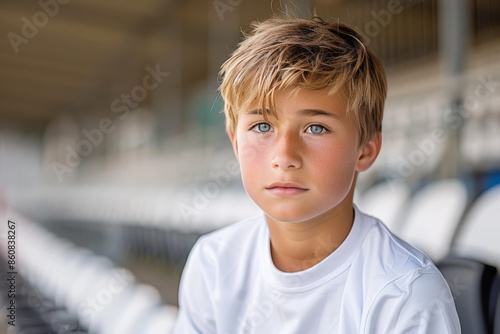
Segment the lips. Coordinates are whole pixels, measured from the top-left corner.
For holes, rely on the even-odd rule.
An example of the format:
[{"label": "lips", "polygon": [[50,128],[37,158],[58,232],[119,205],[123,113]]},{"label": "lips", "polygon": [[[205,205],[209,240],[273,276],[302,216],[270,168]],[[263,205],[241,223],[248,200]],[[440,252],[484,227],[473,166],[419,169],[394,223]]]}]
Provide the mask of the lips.
[{"label": "lips", "polygon": [[265,188],[274,195],[283,196],[287,196],[298,195],[306,192],[308,189],[298,184],[291,182],[275,182]]}]

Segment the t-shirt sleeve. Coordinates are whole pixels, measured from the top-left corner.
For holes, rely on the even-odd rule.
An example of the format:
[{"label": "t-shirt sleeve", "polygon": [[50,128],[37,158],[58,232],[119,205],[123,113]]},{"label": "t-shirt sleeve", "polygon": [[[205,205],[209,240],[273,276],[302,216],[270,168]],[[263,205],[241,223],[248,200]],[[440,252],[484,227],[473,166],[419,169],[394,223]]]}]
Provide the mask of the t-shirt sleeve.
[{"label": "t-shirt sleeve", "polygon": [[377,334],[385,334],[389,333],[400,334],[461,334],[459,321],[452,295],[446,281],[436,269],[432,267],[413,271],[389,283],[378,293],[369,309],[364,333]]},{"label": "t-shirt sleeve", "polygon": [[179,291],[179,311],[174,330],[174,334],[201,333],[205,334],[216,333],[213,299],[211,293],[210,270],[211,266],[207,257],[203,252],[203,244],[200,239],[193,247],[191,251],[183,271]]}]

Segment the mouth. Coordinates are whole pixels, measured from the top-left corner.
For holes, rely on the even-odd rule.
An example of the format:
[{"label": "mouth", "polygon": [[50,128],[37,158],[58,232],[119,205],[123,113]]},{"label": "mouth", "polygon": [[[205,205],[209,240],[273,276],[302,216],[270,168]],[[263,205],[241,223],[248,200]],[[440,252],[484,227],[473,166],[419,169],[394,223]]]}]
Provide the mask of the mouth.
[{"label": "mouth", "polygon": [[308,189],[298,184],[293,183],[289,182],[276,182],[266,187],[266,189],[270,192],[275,195],[282,196],[286,196],[297,195],[302,194],[308,191]]}]

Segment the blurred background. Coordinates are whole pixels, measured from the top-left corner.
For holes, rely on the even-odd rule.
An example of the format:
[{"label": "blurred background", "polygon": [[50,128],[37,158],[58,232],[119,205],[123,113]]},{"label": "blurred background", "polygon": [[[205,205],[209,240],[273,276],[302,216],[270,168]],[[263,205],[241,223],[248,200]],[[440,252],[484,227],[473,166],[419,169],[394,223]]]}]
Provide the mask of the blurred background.
[{"label": "blurred background", "polygon": [[9,220],[16,224],[17,327],[8,326],[8,284],[1,294],[0,333],[23,333],[23,328],[42,328],[39,333],[165,333],[175,320],[179,277],[190,248],[200,235],[260,212],[242,188],[238,167],[224,129],[223,104],[217,90],[219,68],[235,48],[252,21],[287,14],[308,18],[315,14],[329,21],[339,21],[355,26],[386,67],[389,89],[383,125],[383,149],[375,166],[358,178],[355,203],[362,209],[382,219],[395,232],[429,254],[436,262],[451,253],[470,255],[494,266],[500,267],[500,33],[500,2],[496,0],[323,0],[266,1],[232,0],[152,0],[138,1],[56,0],[24,1],[3,0],[0,4],[0,155],[0,189],[2,282],[7,275]]}]

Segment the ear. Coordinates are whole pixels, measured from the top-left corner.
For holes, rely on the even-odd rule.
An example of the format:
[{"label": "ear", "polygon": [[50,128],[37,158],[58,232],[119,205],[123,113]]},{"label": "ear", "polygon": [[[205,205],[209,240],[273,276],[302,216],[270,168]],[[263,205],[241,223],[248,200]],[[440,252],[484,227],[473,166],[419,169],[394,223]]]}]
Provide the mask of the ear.
[{"label": "ear", "polygon": [[382,143],[382,136],[381,132],[377,132],[377,133],[373,135],[371,139],[366,143],[360,146],[360,154],[356,166],[356,171],[361,172],[366,170],[373,164],[377,157],[380,151]]},{"label": "ear", "polygon": [[239,161],[238,150],[237,142],[236,137],[236,130],[235,132],[228,134],[230,140],[237,160]]}]

